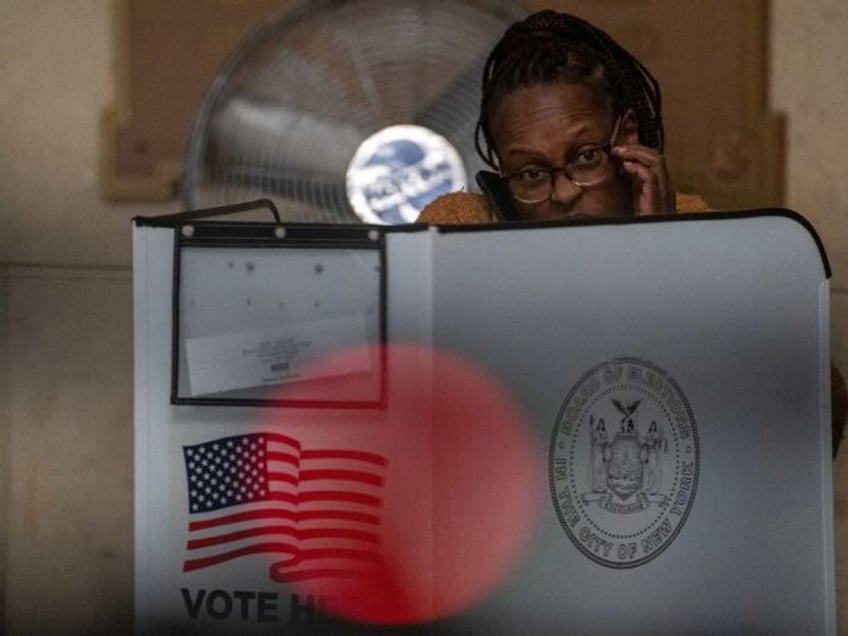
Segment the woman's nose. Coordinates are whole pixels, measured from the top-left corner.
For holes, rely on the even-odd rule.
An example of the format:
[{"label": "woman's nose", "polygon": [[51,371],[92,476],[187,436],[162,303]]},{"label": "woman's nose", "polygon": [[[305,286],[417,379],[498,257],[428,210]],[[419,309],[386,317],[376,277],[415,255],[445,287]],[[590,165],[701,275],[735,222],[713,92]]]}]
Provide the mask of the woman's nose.
[{"label": "woman's nose", "polygon": [[563,171],[558,171],[553,176],[553,190],[551,196],[552,201],[565,205],[569,205],[575,201],[580,195],[582,191],[580,187],[573,183]]}]

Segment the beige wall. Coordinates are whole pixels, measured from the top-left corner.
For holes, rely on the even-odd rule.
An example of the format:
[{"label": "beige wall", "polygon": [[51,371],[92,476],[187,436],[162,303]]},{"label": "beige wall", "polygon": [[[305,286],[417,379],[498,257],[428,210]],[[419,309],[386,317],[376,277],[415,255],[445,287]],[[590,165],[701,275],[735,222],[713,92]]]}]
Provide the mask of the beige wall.
[{"label": "beige wall", "polygon": [[[772,0],[771,57],[773,71],[771,79],[772,105],[787,114],[787,162],[786,205],[805,214],[816,226],[825,244],[834,272],[831,282],[832,324],[832,352],[837,366],[845,373],[848,369],[848,152],[848,126],[845,122],[848,97],[848,45],[844,36],[848,28],[848,4],[842,0]],[[848,633],[848,505],[848,453],[843,449],[834,466],[835,499],[837,536],[837,590],[839,601],[840,633]]]},{"label": "beige wall", "polygon": [[10,475],[5,533],[6,634],[125,634],[131,630],[132,566],[132,396],[131,277],[129,271],[92,268],[12,266],[8,272],[6,287],[9,378],[9,424],[4,471]]},{"label": "beige wall", "polygon": [[0,261],[19,263],[130,267],[129,219],[139,213],[155,213],[149,206],[108,204],[99,198],[96,184],[98,149],[97,124],[100,114],[114,100],[111,0],[0,0],[0,203]]},{"label": "beige wall", "polygon": [[108,204],[99,198],[96,184],[98,116],[113,101],[111,0],[0,0],[0,551],[0,634],[130,634],[132,615],[132,324],[130,220],[134,215],[176,210],[176,202],[160,206]]},{"label": "beige wall", "polygon": [[[157,205],[109,204],[97,197],[96,175],[98,115],[115,99],[112,79],[111,2],[107,0],[0,0],[0,505],[0,613],[0,632],[15,634],[123,633],[130,625],[132,569],[132,442],[130,217],[177,210],[177,202]],[[848,51],[848,6],[841,0],[774,0],[772,15],[773,106],[788,114],[788,205],[809,216],[825,240],[833,264],[834,358],[842,369],[848,368],[848,172],[846,119]],[[843,452],[836,464],[838,533],[848,540],[848,453]],[[838,550],[840,579],[848,572],[848,555]],[[840,589],[843,616],[848,616],[848,590]]]},{"label": "beige wall", "polygon": [[820,231],[833,266],[832,292],[833,316],[833,353],[839,367],[848,371],[848,217],[848,126],[845,121],[848,102],[848,52],[845,35],[848,24],[848,4],[842,0],[774,0],[772,5],[771,56],[774,72],[771,78],[772,105],[787,114],[787,164],[786,205],[805,214]]}]

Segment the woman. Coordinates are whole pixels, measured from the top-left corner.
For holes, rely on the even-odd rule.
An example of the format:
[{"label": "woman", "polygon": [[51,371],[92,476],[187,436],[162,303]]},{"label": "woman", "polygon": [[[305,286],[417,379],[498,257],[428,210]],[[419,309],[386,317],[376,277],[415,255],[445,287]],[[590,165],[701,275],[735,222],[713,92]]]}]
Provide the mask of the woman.
[{"label": "woman", "polygon": [[[676,197],[663,156],[663,134],[660,87],[648,70],[604,32],[574,16],[547,10],[532,15],[510,27],[488,57],[483,72],[482,99],[475,140],[480,157],[499,174],[499,180],[510,196],[516,217],[526,220],[561,219],[576,216],[608,216],[665,214],[677,211]],[[458,193],[439,198],[424,210],[418,220],[427,223],[488,222],[499,216],[489,201],[479,195]],[[695,200],[695,207],[704,208],[703,201]],[[681,202],[692,208],[692,200]]]}]

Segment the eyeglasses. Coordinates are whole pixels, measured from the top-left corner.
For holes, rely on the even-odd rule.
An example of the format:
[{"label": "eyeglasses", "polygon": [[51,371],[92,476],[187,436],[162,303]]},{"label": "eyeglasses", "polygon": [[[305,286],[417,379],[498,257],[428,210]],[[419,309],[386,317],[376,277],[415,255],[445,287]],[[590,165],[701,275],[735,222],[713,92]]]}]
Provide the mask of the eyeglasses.
[{"label": "eyeglasses", "polygon": [[572,183],[582,188],[594,186],[606,178],[611,161],[610,152],[617,137],[622,118],[621,114],[616,121],[609,142],[602,145],[584,148],[574,159],[568,162],[564,168],[550,169],[530,167],[502,177],[514,198],[520,202],[530,204],[539,203],[550,198],[555,190],[555,180],[558,173],[563,173]]}]

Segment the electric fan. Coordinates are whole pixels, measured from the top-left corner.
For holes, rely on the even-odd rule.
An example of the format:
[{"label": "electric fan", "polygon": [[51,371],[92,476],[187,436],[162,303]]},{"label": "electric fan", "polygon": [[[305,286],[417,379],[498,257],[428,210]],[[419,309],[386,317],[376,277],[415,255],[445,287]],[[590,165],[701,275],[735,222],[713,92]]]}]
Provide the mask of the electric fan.
[{"label": "electric fan", "polygon": [[266,197],[276,204],[284,221],[295,222],[395,224],[414,221],[420,209],[439,194],[468,188],[482,164],[475,152],[473,139],[479,105],[481,72],[486,55],[510,23],[527,15],[520,3],[483,0],[308,0],[289,3],[262,25],[231,56],[213,82],[196,117],[189,142],[182,193],[186,209],[207,208]]}]

